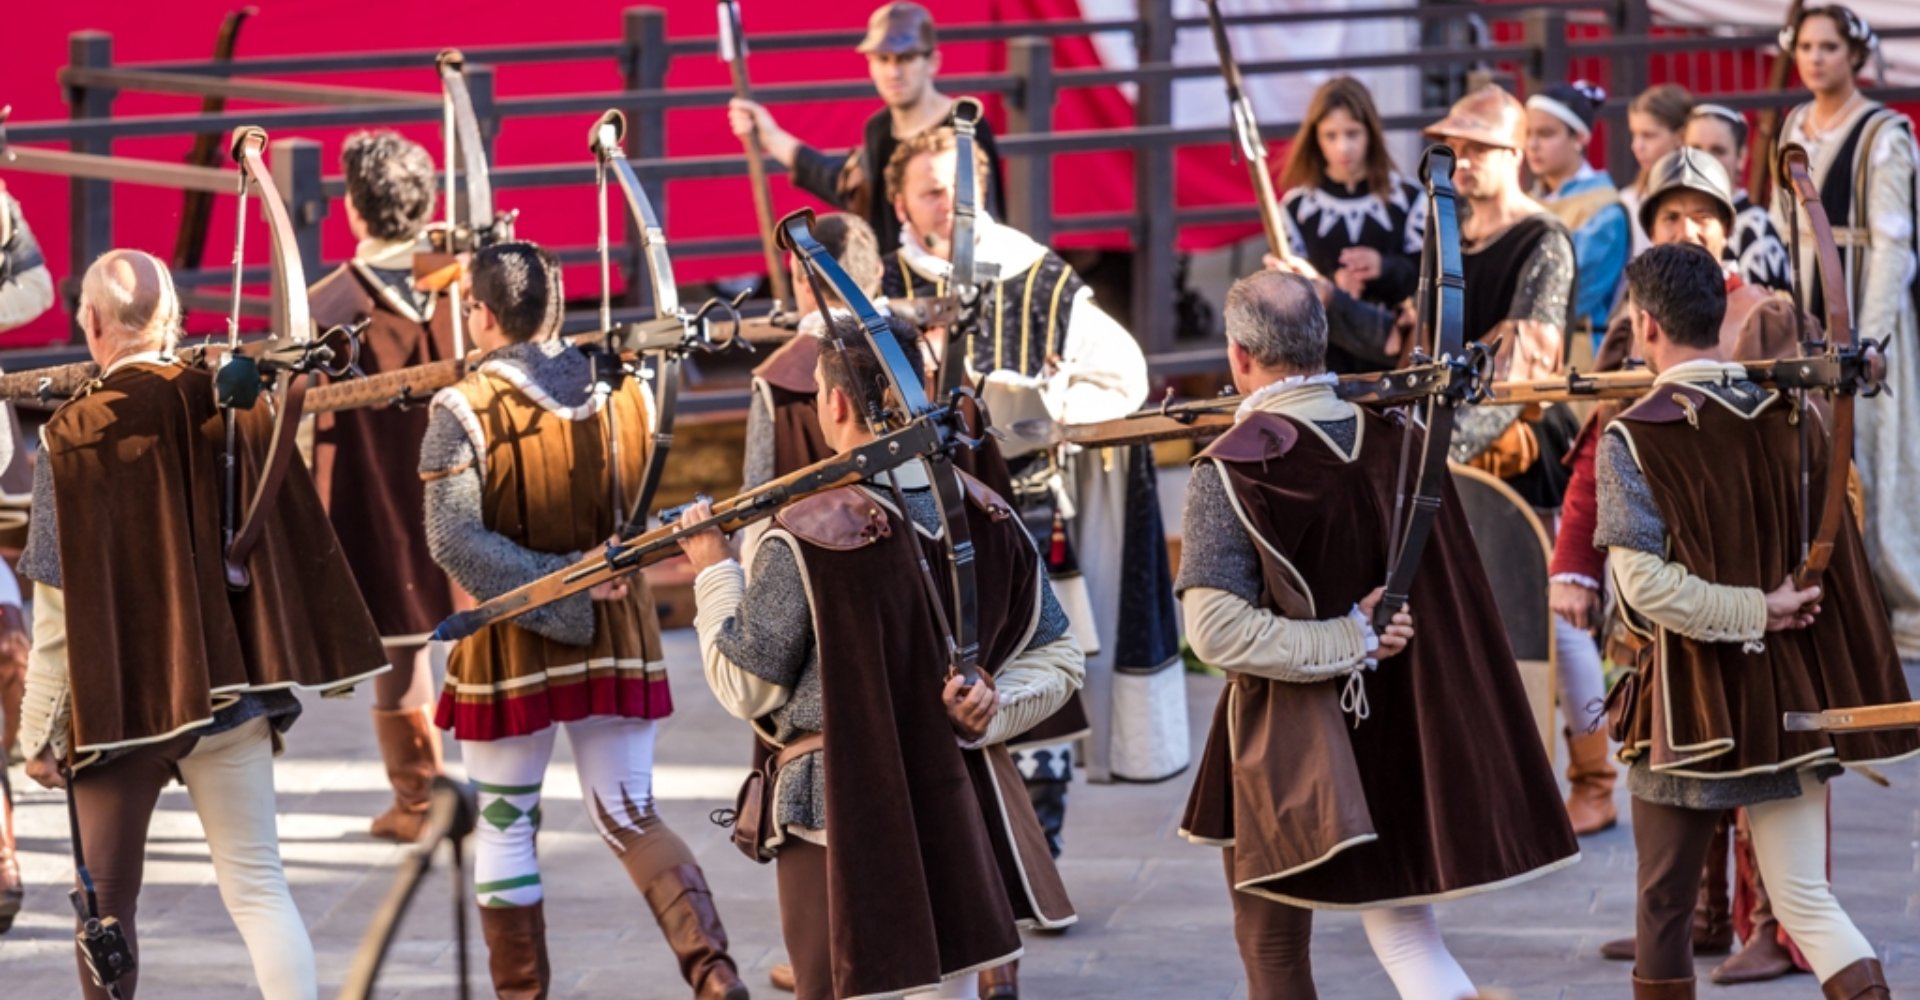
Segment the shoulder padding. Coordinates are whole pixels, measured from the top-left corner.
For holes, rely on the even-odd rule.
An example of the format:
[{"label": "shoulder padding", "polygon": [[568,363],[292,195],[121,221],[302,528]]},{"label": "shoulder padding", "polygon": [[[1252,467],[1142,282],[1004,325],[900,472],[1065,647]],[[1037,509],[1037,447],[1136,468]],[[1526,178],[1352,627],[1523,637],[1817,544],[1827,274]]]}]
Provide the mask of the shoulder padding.
[{"label": "shoulder padding", "polygon": [[776,350],[753,370],[753,376],[776,388],[792,392],[811,394],[817,391],[815,371],[821,347],[820,337],[803,333],[795,336]]},{"label": "shoulder padding", "polygon": [[1644,398],[1621,414],[1617,419],[1641,423],[1670,423],[1689,419],[1690,412],[1697,412],[1706,395],[1700,390],[1679,384],[1659,385]]},{"label": "shoulder padding", "polygon": [[835,551],[848,551],[868,546],[891,535],[891,522],[878,503],[857,489],[847,487],[824,492],[788,505],[775,515],[775,520],[782,528],[809,544]]},{"label": "shoulder padding", "polygon": [[1298,438],[1299,430],[1290,420],[1270,413],[1252,413],[1215,441],[1199,455],[1198,459],[1215,459],[1232,463],[1261,462],[1281,457],[1291,450]]}]

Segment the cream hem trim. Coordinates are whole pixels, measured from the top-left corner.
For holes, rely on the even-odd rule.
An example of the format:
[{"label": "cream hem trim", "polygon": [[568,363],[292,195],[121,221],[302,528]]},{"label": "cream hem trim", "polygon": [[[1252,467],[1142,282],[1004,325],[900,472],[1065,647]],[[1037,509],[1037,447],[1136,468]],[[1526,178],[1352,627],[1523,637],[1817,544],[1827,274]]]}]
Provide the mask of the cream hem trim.
[{"label": "cream hem trim", "polygon": [[[1007,806],[997,777],[991,784],[1000,815],[1000,825],[1010,847],[1013,861],[1020,878],[1021,886],[1030,907],[1037,916],[1030,920],[1017,921],[1046,929],[1060,928],[1070,926],[1078,921],[1078,912],[1070,912],[1066,918],[1051,921],[1040,912],[1040,906],[1018,849],[1016,840],[1007,817]],[[992,765],[988,762],[988,769],[992,770]]]},{"label": "cream hem trim", "polygon": [[[391,670],[391,664],[384,664],[378,668],[326,686],[307,686],[292,682],[257,686],[233,685],[209,690],[209,697],[291,690],[317,691],[323,697],[329,697],[372,677]],[[161,743],[212,724],[214,718],[210,717],[185,724],[167,733],[149,737],[105,743],[75,745],[72,752],[77,757],[81,754],[92,754],[96,757],[107,752]],[[219,707],[223,708],[233,703],[229,700]]]},{"label": "cream hem trim", "polygon": [[1307,909],[1334,911],[1359,911],[1445,902],[1506,888],[1540,877],[1569,866],[1581,860],[1582,854],[1577,852],[1567,857],[1499,881],[1438,893],[1375,901],[1361,904],[1331,903],[1313,901],[1262,890],[1234,886],[1236,891]]},{"label": "cream hem trim", "polygon": [[508,692],[545,683],[551,678],[568,678],[585,675],[593,668],[612,668],[617,672],[665,675],[664,662],[605,657],[588,659],[579,663],[548,667],[538,673],[491,683],[469,683],[448,679],[446,686],[461,694]]},{"label": "cream hem trim", "polygon": [[1263,892],[1256,892],[1245,887],[1255,883],[1290,877],[1320,866],[1346,850],[1363,844],[1377,841],[1379,837],[1377,833],[1369,833],[1350,838],[1335,845],[1319,857],[1281,872],[1263,875],[1253,879],[1234,884],[1234,889],[1261,895],[1268,895]]}]

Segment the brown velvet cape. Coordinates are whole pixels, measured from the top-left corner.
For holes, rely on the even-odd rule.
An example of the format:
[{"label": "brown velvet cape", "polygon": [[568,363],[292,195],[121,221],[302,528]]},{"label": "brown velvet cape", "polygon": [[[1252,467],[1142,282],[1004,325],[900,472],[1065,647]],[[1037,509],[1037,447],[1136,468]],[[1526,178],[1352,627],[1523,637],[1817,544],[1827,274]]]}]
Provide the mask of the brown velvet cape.
[{"label": "brown velvet cape", "polygon": [[[1787,732],[1782,725],[1783,712],[1825,710],[1910,700],[1909,692],[1854,518],[1844,517],[1831,564],[1822,578],[1821,612],[1808,629],[1767,633],[1763,652],[1749,654],[1739,642],[1704,643],[1656,630],[1654,654],[1620,697],[1626,699],[1621,756],[1626,761],[1645,755],[1655,770],[1708,779],[1790,769],[1824,761],[1872,763],[1920,752],[1920,734],[1911,729],[1860,733]],[[1797,563],[1799,438],[1791,401],[1779,394],[1748,418],[1699,388],[1664,384],[1618,418],[1608,429],[1628,443],[1668,527],[1669,558],[1711,583],[1772,591]],[[1824,481],[1830,448],[1822,431],[1811,435],[1813,484]]]},{"label": "brown velvet cape", "polygon": [[[317,414],[312,458],[314,480],[356,579],[383,637],[394,639],[423,636],[453,611],[453,585],[431,558],[424,532],[424,486],[418,474],[420,450],[428,422],[427,399],[410,406],[373,408]],[[309,294],[315,322],[323,329],[368,319],[369,325],[360,337],[357,365],[368,376],[452,357],[451,322],[447,299],[439,298],[428,323],[406,315],[382,298],[385,290],[349,262],[315,284]]]},{"label": "brown velvet cape", "polygon": [[[1196,842],[1234,846],[1233,887],[1300,906],[1336,909],[1428,901],[1469,894],[1538,875],[1576,859],[1578,852],[1469,528],[1450,482],[1409,596],[1417,633],[1407,649],[1364,676],[1371,716],[1356,725],[1339,707],[1342,680],[1303,685],[1233,674],[1218,704],[1182,826],[1183,834]],[[1262,560],[1263,606],[1284,618],[1339,618],[1384,580],[1402,427],[1357,407],[1359,455],[1349,463],[1310,425],[1263,412],[1244,420],[1199,456],[1219,467]]]},{"label": "brown velvet cape", "polygon": [[[46,454],[52,470],[73,697],[74,755],[163,739],[208,722],[219,705],[242,691],[299,686],[332,693],[387,667],[377,633],[305,468],[295,461],[266,519],[264,536],[247,563],[252,583],[245,592],[229,592],[223,570],[222,511],[225,429],[208,372],[172,365],[133,364],[108,375],[97,389],[62,406],[45,426]],[[272,415],[268,396],[252,410],[239,412],[241,504],[252,496],[271,437]]]},{"label": "brown velvet cape", "polygon": [[[887,502],[851,487],[795,503],[777,516],[778,526],[793,538],[812,606],[821,674],[829,882],[828,910],[836,997],[890,995],[935,985],[943,978],[1001,963],[1020,954],[1019,921],[1062,926],[1075,918],[1017,772],[1004,748],[961,750],[941,702],[947,648],[921,585],[916,560],[927,558],[945,601],[944,542],[926,537]],[[1005,583],[978,588],[982,669],[994,670],[1020,654],[1038,622],[1037,558],[1023,528],[1005,501],[968,476],[968,519],[981,580]]]}]

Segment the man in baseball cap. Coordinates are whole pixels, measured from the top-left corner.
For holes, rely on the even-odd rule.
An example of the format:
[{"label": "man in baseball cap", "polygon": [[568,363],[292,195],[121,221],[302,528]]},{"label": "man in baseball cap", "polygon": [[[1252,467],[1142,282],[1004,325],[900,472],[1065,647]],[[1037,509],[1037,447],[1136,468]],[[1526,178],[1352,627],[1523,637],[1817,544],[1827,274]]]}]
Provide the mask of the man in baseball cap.
[{"label": "man in baseball cap", "polygon": [[[949,122],[955,99],[940,92],[935,85],[941,62],[933,16],[923,5],[903,0],[879,6],[869,18],[868,31],[855,50],[866,57],[870,75],[885,106],[867,119],[861,144],[844,158],[813,147],[781,128],[767,109],[754,101],[735,99],[729,105],[730,126],[740,137],[757,128],[766,153],[788,168],[791,184],[867,221],[876,234],[881,252],[891,260],[900,242],[901,222],[884,189],[884,171],[896,147],[904,140]],[[978,146],[987,153],[992,178],[980,195],[983,207],[1004,220],[1003,172],[992,130],[984,118],[977,126]]]}]

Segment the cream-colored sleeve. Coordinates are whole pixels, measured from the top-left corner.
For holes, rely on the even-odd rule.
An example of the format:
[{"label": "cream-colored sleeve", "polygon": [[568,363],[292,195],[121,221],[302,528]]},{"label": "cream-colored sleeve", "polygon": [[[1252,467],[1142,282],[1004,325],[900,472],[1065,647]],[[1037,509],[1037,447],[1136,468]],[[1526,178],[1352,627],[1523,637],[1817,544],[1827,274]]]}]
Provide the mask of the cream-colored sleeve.
[{"label": "cream-colored sleeve", "polygon": [[1326,620],[1298,620],[1281,617],[1225,590],[1194,586],[1181,594],[1188,641],[1201,661],[1223,670],[1292,683],[1315,683],[1350,673],[1363,665],[1368,653],[1367,628],[1352,614]]},{"label": "cream-colored sleeve", "polygon": [[68,667],[64,599],[60,589],[35,583],[33,604],[33,644],[29,654],[21,712],[20,739],[23,750],[30,759],[51,743],[58,755],[65,757],[70,726],[70,678]]},{"label": "cream-colored sleeve", "polygon": [[1048,408],[1060,423],[1087,423],[1122,417],[1143,405],[1150,390],[1147,365],[1140,345],[1131,333],[1093,301],[1091,290],[1083,287],[1075,296],[1057,372],[1047,383],[1045,395]]},{"label": "cream-colored sleeve", "polygon": [[9,330],[33,321],[55,304],[55,287],[49,271],[45,266],[38,266],[17,275],[8,283],[9,287],[5,293],[0,295],[0,331]]},{"label": "cream-colored sleeve", "polygon": [[738,614],[745,597],[745,573],[739,561],[729,560],[704,569],[696,578],[694,586],[696,606],[695,624],[706,681],[719,702],[729,714],[746,721],[757,719],[785,705],[791,696],[789,689],[761,678],[737,666],[718,648],[717,641],[726,624]]},{"label": "cream-colored sleeve", "polygon": [[1608,565],[1619,597],[1627,606],[1661,627],[1690,639],[1703,642],[1757,642],[1765,636],[1767,617],[1765,594],[1760,589],[1715,584],[1693,575],[1683,566],[1655,554],[1615,545],[1608,551]]},{"label": "cream-colored sleeve", "polygon": [[1084,654],[1069,635],[1024,651],[993,677],[1000,706],[982,739],[975,746],[986,746],[1004,742],[1029,730],[1059,710],[1084,683]]},{"label": "cream-colored sleeve", "polygon": [[1908,291],[1917,276],[1913,237],[1916,189],[1915,145],[1907,130],[1891,124],[1881,129],[1871,152],[1871,186],[1867,194],[1866,218],[1870,237],[1864,260],[1865,282],[1859,301],[1856,329],[1864,336],[1885,338],[1897,336],[1900,312],[1911,307]]}]

